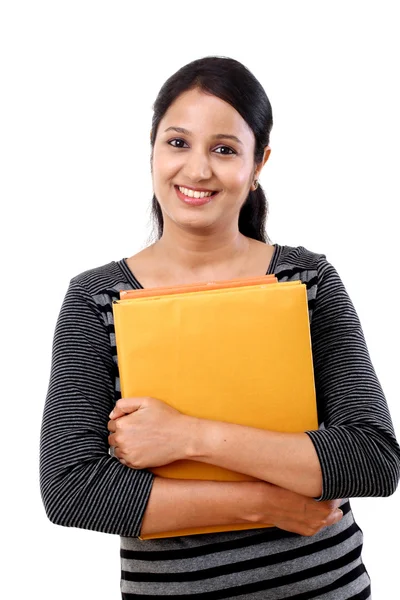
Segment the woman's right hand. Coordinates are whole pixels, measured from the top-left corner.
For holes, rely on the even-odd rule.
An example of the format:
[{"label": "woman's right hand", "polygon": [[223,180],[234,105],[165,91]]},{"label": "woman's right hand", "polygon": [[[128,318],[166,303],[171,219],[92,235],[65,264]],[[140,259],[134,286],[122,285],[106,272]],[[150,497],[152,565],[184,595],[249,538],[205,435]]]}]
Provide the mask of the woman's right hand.
[{"label": "woman's right hand", "polygon": [[343,513],[340,508],[341,500],[317,501],[312,498],[304,496],[271,484],[263,482],[264,492],[260,495],[263,497],[260,521],[264,523],[270,523],[281,529],[289,531],[305,536],[312,536],[322,529],[340,521],[343,516]]}]

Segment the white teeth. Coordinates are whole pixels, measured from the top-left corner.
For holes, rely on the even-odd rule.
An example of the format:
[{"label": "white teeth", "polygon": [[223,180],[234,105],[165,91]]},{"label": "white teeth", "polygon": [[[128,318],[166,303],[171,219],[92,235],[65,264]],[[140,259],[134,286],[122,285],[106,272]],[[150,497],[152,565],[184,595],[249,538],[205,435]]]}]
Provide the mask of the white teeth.
[{"label": "white teeth", "polygon": [[211,196],[213,192],[201,192],[192,190],[179,186],[178,185],[180,192],[189,197],[198,198],[202,198]]}]

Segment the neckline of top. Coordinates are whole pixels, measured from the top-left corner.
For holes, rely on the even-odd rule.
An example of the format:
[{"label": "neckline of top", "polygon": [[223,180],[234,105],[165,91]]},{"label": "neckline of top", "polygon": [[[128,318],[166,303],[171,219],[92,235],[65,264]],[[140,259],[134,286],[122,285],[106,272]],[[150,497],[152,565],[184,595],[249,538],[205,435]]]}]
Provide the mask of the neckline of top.
[{"label": "neckline of top", "polygon": [[[115,262],[121,269],[129,283],[134,286],[135,289],[144,289],[144,288],[131,270],[127,263],[127,258],[123,258]],[[282,247],[278,244],[273,244],[274,248],[274,251],[271,258],[270,263],[267,270],[266,275],[272,274],[276,266]]]}]

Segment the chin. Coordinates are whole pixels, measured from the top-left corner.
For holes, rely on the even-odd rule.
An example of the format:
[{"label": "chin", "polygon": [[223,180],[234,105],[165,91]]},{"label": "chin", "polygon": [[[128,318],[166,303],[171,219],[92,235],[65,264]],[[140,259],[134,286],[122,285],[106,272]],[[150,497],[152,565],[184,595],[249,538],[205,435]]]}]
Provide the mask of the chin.
[{"label": "chin", "polygon": [[226,215],[215,209],[217,205],[212,206],[211,204],[198,207],[186,206],[182,203],[178,206],[169,206],[167,211],[162,207],[164,222],[169,221],[171,225],[183,229],[199,232],[203,230],[227,228]]},{"label": "chin", "polygon": [[218,224],[215,218],[205,217],[200,216],[188,215],[185,217],[174,215],[174,217],[168,219],[173,222],[173,224],[181,229],[195,231],[199,232],[206,229],[217,226]]}]

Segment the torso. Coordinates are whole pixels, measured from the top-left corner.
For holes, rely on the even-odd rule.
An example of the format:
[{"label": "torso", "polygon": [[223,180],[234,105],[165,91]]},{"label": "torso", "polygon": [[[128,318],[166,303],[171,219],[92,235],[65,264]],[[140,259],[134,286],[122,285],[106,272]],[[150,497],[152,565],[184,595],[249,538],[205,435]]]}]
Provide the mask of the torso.
[{"label": "torso", "polygon": [[[144,597],[151,599],[200,597],[253,599],[300,598],[348,598],[366,600],[370,598],[369,578],[362,561],[362,532],[354,520],[349,502],[343,500],[344,519],[310,537],[302,537],[276,528],[149,540],[139,540],[140,524],[151,490],[151,474],[146,470],[132,470],[127,474],[116,469],[112,473],[112,489],[107,490],[106,499],[112,494],[113,511],[99,509],[99,503],[92,503],[79,521],[79,526],[121,535],[121,591],[123,600]],[[82,362],[76,346],[69,344],[69,336],[58,339],[65,357],[54,372],[51,387],[60,395],[61,401],[53,396],[47,417],[70,427],[70,415],[82,409],[81,397],[94,399],[91,405],[101,434],[103,417],[121,394],[113,314],[114,300],[118,300],[120,291],[138,287],[126,262],[122,259],[83,273],[75,278],[61,314],[64,324],[77,323],[83,334],[91,339],[89,351]],[[345,310],[350,342],[355,344],[351,357],[360,357],[360,368],[366,352],[363,337],[351,335],[352,327],[359,327],[356,313],[348,311],[347,296],[336,291],[337,276],[330,271],[324,255],[311,253],[303,247],[277,246],[273,259],[273,270],[279,281],[301,281],[306,284],[311,326],[319,287],[324,286],[322,294],[327,323],[334,323],[339,313]],[[334,392],[334,402],[326,402],[321,395],[322,413],[328,423],[335,412],[340,398],[343,422],[354,417],[353,378],[350,372],[354,367],[354,361],[348,361],[348,353],[340,353],[338,367],[318,374],[321,386]],[[349,483],[358,471],[353,471],[345,444],[338,443],[337,431],[332,440],[324,434],[326,479],[328,490],[348,489]],[[390,428],[383,397],[373,371],[364,369],[366,402],[370,402],[379,427]],[[341,340],[343,329],[335,326],[328,337],[324,328],[314,326],[312,336],[317,372],[331,351]],[[47,427],[45,444],[49,458],[48,469],[53,468],[54,456],[58,456],[60,469],[68,467],[69,455],[59,452],[60,438],[55,428]],[[71,456],[75,462],[87,460],[94,451],[93,436],[82,436],[82,443],[73,445]],[[259,246],[265,253],[255,265],[259,270],[251,274],[260,275],[267,271],[273,247]],[[67,495],[57,502],[57,518],[68,520],[71,508]],[[64,383],[77,375],[82,372],[80,395],[70,393]],[[146,285],[153,282],[146,276],[146,263],[137,260],[130,263]],[[370,493],[373,483],[372,475],[360,481],[359,494]],[[107,383],[114,368],[114,390],[108,385],[98,386],[103,376]],[[338,480],[334,464],[343,464],[343,476]],[[99,319],[87,312],[89,297]],[[68,401],[69,412],[59,413]],[[130,501],[130,512],[126,512],[127,496]],[[71,478],[69,490],[76,483]],[[335,296],[331,303],[327,301],[330,295]],[[96,377],[88,377],[87,373],[96,373]],[[247,274],[251,272],[250,266],[246,265]],[[325,284],[320,280],[324,272]],[[109,341],[103,335],[107,330]]]},{"label": "torso", "polygon": [[250,239],[248,255],[240,266],[231,265],[211,271],[199,273],[178,271],[166,263],[156,258],[153,245],[126,259],[127,265],[143,288],[148,288],[206,282],[211,280],[216,281],[245,277],[254,277],[266,275],[276,246]]}]

